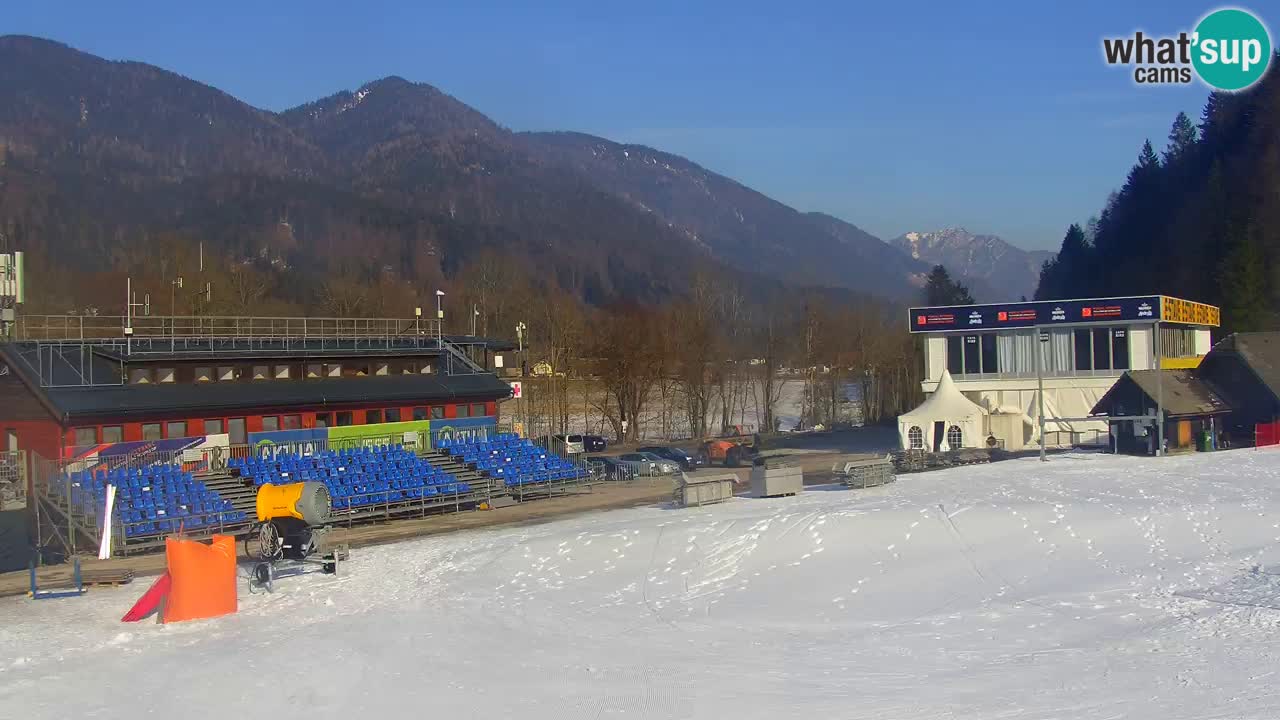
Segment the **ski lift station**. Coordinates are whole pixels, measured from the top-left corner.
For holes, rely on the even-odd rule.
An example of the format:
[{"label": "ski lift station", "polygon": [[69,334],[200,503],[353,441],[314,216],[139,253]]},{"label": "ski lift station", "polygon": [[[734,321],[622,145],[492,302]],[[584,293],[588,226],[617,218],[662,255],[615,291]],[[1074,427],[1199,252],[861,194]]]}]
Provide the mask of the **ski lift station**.
[{"label": "ski lift station", "polygon": [[1211,330],[1220,324],[1219,308],[1167,296],[1145,296],[920,308],[909,309],[910,331],[923,337],[926,374],[921,386],[927,397],[923,405],[898,418],[902,448],[937,452],[965,448],[998,447],[1013,451],[1040,443],[1042,432],[1046,446],[1108,443],[1108,422],[1091,416],[1098,402],[1128,370],[1195,369],[1211,348]]}]

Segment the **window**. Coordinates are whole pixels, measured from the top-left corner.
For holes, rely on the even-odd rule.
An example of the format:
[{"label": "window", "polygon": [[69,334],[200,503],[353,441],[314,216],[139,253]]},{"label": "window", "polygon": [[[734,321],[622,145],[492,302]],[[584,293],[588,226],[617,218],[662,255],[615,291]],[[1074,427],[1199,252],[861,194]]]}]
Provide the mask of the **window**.
[{"label": "window", "polygon": [[319,428],[326,428],[330,426],[332,422],[331,414],[327,413],[318,413],[315,417],[315,422],[314,427]]},{"label": "window", "polygon": [[305,377],[309,379],[322,377],[323,371],[323,365],[318,363],[313,363],[311,364],[307,364]]},{"label": "window", "polygon": [[247,435],[246,431],[245,418],[230,418],[228,421],[228,439],[229,443],[238,445],[247,443]]},{"label": "window", "polygon": [[980,357],[978,336],[974,335],[969,335],[963,337],[963,345],[964,373],[980,373]]},{"label": "window", "polygon": [[427,408],[423,407],[414,407],[413,410],[413,420],[417,421],[426,420],[428,416],[427,413]]},{"label": "window", "polygon": [[1168,358],[1189,357],[1195,355],[1194,330],[1190,328],[1172,327],[1161,327],[1158,340],[1159,344],[1158,350],[1161,357]]},{"label": "window", "polygon": [[156,370],[156,382],[161,383],[175,383],[175,372],[174,368],[160,368]]},{"label": "window", "polygon": [[139,369],[131,369],[129,372],[130,384],[148,384],[152,382],[152,373],[150,369],[144,368]]},{"label": "window", "polygon": [[269,379],[269,367],[264,365],[255,365],[252,369],[252,379],[256,381]]},{"label": "window", "polygon": [[210,419],[204,421],[204,435],[216,435],[224,433],[224,424],[222,419]]},{"label": "window", "polygon": [[340,364],[330,363],[325,365],[326,372],[326,376],[332,378],[338,378],[342,377],[343,373],[342,365]]},{"label": "window", "polygon": [[432,364],[424,362],[419,367],[419,374],[431,374],[433,371]]},{"label": "window", "polygon": [[445,408],[442,406],[432,406],[431,409],[431,419],[445,419]]},{"label": "window", "polygon": [[948,445],[952,449],[957,449],[962,447],[963,436],[960,428],[956,425],[953,425],[948,428],[946,435]]},{"label": "window", "polygon": [[302,428],[301,415],[286,415],[281,417],[281,426],[283,430],[297,430]]},{"label": "window", "polygon": [[998,373],[997,348],[996,334],[988,333],[979,336],[980,340],[981,372],[986,373]]},{"label": "window", "polygon": [[1109,370],[1111,366],[1110,330],[1106,328],[1097,328],[1093,330],[1093,363],[1092,368],[1095,370]]},{"label": "window", "polygon": [[237,376],[235,366],[219,366],[217,369],[217,378],[219,382],[225,382],[234,381]]},{"label": "window", "polygon": [[910,449],[923,449],[924,445],[923,440],[923,434],[922,429],[918,426],[911,426],[908,431],[908,440]]},{"label": "window", "polygon": [[382,422],[382,411],[379,409],[365,411],[365,424],[378,424]]},{"label": "window", "polygon": [[214,378],[212,367],[196,367],[194,370],[194,381],[198,383],[205,382],[212,382]]},{"label": "window", "polygon": [[263,431],[271,432],[272,431],[276,431],[280,429],[279,422],[279,418],[276,416],[264,416],[262,419]]},{"label": "window", "polygon": [[462,405],[455,405],[456,413],[456,417],[460,418],[464,418],[469,416],[469,406],[464,404]]},{"label": "window", "polygon": [[948,335],[946,339],[947,343],[947,368],[950,373],[954,375],[959,375],[964,373],[963,355],[963,338],[958,335]]},{"label": "window", "polygon": [[1091,342],[1092,334],[1089,329],[1075,329],[1074,334],[1074,366],[1076,370],[1087,370],[1092,369],[1092,355]]},{"label": "window", "polygon": [[142,441],[156,441],[162,439],[162,429],[160,423],[145,423],[141,425]]},{"label": "window", "polygon": [[104,426],[102,429],[102,443],[118,443],[123,442],[122,426]]},{"label": "window", "polygon": [[1125,370],[1130,369],[1130,361],[1127,331],[1126,329],[1114,329],[1112,332],[1112,367],[1117,370]]},{"label": "window", "polygon": [[485,405],[482,403],[473,403],[470,407],[470,417],[480,417],[485,415]]},{"label": "window", "polygon": [[274,369],[274,375],[275,379],[287,379],[291,378],[290,365],[276,365]]},{"label": "window", "polygon": [[349,426],[353,424],[353,414],[349,410],[344,412],[338,412],[336,415],[336,426],[342,427],[343,426]]},{"label": "window", "polygon": [[391,423],[392,422],[401,422],[401,410],[398,408],[389,408],[385,410],[385,422]]},{"label": "window", "polygon": [[79,428],[75,429],[75,444],[79,447],[88,446],[97,444],[97,429],[93,427],[87,428]]},{"label": "window", "polygon": [[185,421],[174,421],[166,423],[165,430],[165,438],[185,438],[187,433]]},{"label": "window", "polygon": [[374,374],[378,376],[385,376],[390,374],[389,366],[388,363],[376,363],[374,366]]}]

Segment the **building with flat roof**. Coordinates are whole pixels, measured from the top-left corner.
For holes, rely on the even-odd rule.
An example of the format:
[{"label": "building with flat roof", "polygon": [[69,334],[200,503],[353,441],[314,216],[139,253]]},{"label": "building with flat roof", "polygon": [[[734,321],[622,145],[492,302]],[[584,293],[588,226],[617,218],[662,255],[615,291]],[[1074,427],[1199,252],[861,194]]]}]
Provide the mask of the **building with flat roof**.
[{"label": "building with flat roof", "polygon": [[309,318],[135,318],[127,334],[123,319],[89,318],[87,328],[76,318],[68,328],[18,323],[19,338],[0,345],[0,452],[32,450],[49,459],[73,458],[87,452],[133,452],[139,448],[188,449],[213,443],[237,448],[313,440],[398,443],[410,432],[425,447],[443,429],[453,436],[463,427],[493,427],[499,401],[511,396],[511,386],[493,373],[492,353],[512,350],[511,343],[483,338],[442,336],[417,320],[371,319],[329,320]]},{"label": "building with flat roof", "polygon": [[1211,330],[1221,322],[1218,307],[1158,295],[958,306],[911,308],[908,315],[910,332],[923,336],[925,372],[922,388],[927,395],[936,391],[945,371],[963,395],[986,410],[985,437],[961,439],[960,447],[982,447],[990,444],[988,437],[1011,451],[1039,442],[1042,405],[1046,444],[1107,443],[1108,423],[1088,418],[1097,403],[1126,371],[1196,367],[1211,347]]}]

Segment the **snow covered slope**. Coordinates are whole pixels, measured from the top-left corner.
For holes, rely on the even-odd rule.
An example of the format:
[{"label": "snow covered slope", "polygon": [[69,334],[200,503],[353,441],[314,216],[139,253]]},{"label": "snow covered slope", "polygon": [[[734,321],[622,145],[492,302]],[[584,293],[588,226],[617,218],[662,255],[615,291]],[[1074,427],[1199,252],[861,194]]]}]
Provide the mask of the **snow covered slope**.
[{"label": "snow covered slope", "polygon": [[541,525],[444,536],[354,552],[348,577],[286,579],[276,596],[242,594],[242,612],[219,620],[160,627],[116,622],[146,584],[60,601],[0,600],[0,705],[25,718],[100,717],[420,717],[552,719],[631,718],[1259,718],[1280,716],[1274,671],[1280,656],[1280,560],[1280,453],[1246,450],[1160,460],[1084,455],[999,463],[903,477],[896,485],[874,490],[815,489],[793,499],[743,499],[704,509],[645,508],[578,517]]}]

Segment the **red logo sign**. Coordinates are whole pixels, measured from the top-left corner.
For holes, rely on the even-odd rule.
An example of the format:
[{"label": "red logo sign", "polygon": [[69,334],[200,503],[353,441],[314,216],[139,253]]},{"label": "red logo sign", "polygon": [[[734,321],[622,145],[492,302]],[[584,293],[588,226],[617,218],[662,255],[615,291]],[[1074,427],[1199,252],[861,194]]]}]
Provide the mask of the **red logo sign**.
[{"label": "red logo sign", "polygon": [[927,324],[927,316],[923,315],[917,316],[917,323],[921,325]]},{"label": "red logo sign", "polygon": [[1008,313],[1004,311],[1000,311],[998,314],[998,321],[1004,322],[1008,320]]},{"label": "red logo sign", "polygon": [[1092,309],[1088,307],[1084,307],[1086,308],[1082,308],[1082,317],[1088,318],[1092,316]]}]

